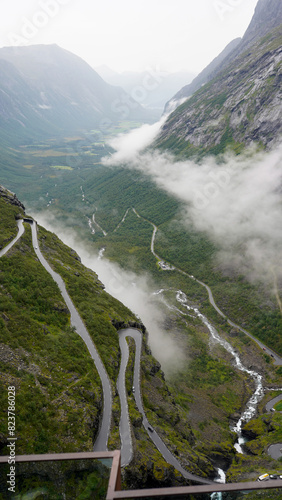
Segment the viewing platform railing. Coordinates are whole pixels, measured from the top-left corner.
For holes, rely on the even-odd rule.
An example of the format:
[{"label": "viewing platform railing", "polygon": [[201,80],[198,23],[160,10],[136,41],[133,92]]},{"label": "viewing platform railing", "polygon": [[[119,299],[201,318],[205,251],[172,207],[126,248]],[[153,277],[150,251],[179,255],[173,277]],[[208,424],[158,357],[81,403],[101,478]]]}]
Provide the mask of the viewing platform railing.
[{"label": "viewing platform railing", "polygon": [[222,493],[217,498],[227,499],[248,498],[250,492],[258,492],[250,498],[265,498],[282,499],[282,479],[234,483],[213,483],[209,485],[197,485],[178,487],[131,490],[121,490],[121,465],[120,450],[112,452],[95,452],[73,453],[30,455],[23,455],[14,457],[0,456],[0,499],[23,498],[62,499],[72,500],[80,497],[98,500],[133,499],[144,499],[148,500],[156,498],[165,499],[175,499],[180,498],[197,499],[198,494],[200,499],[209,499],[213,493]]}]

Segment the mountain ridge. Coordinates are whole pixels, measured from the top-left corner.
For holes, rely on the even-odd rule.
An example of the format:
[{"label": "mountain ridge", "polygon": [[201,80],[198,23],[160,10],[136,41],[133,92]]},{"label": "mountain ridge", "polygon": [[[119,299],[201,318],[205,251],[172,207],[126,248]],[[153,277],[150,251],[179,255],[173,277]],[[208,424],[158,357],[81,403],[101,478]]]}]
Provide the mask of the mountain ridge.
[{"label": "mountain ridge", "polygon": [[181,100],[190,96],[210,79],[212,74],[214,73],[222,61],[224,61],[229,54],[238,46],[242,39],[240,38],[236,38],[230,42],[216,58],[214,58],[208,66],[204,68],[205,69],[198,74],[190,84],[186,85],[178,91],[172,99],[166,104],[165,108],[165,112],[169,109],[170,103],[176,102]]},{"label": "mountain ridge", "polygon": [[0,123],[1,135],[19,136],[28,139],[48,135],[71,133],[80,131],[106,127],[125,119],[146,121],[150,118],[147,112],[122,89],[108,84],[81,58],[55,45],[38,45],[23,47],[8,47],[0,49],[1,92],[0,97]]},{"label": "mountain ridge", "polygon": [[[241,45],[244,50],[247,46],[265,35],[274,28],[278,27],[282,22],[282,3],[278,0],[259,0],[255,8],[254,14],[248,27],[242,39]],[[243,50],[240,48],[241,52]]]},{"label": "mountain ridge", "polygon": [[[259,0],[257,4],[251,21],[243,37],[232,40],[218,56],[193,80],[191,84],[187,85],[178,91],[171,101],[175,101],[190,97],[194,92],[198,90],[201,86],[215,78],[225,68],[251,45],[270,31],[278,26],[282,23],[282,3],[278,0]],[[165,109],[168,109],[168,102]]]},{"label": "mountain ridge", "polygon": [[282,132],[281,80],[282,38],[282,25],[280,24],[265,36],[255,42],[227,65],[211,80],[198,90],[169,116],[154,144],[161,149],[169,149],[179,155],[187,156],[223,153],[230,146],[237,154],[250,144],[269,149],[273,147],[279,142]]}]

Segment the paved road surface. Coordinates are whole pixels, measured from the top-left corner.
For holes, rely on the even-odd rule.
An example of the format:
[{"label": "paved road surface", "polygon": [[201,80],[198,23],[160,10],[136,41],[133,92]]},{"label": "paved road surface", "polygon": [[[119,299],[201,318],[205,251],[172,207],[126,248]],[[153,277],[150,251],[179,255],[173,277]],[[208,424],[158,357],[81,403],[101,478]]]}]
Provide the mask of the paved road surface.
[{"label": "paved road surface", "polygon": [[112,408],[112,394],[110,382],[107,373],[94,344],[85,326],[72,301],[66,289],[65,284],[61,276],[54,271],[43,256],[39,248],[37,236],[37,225],[35,221],[29,225],[31,225],[32,233],[32,239],[34,250],[40,262],[52,277],[59,287],[59,288],[71,315],[71,323],[85,343],[91,356],[94,361],[102,382],[104,403],[103,406],[103,415],[100,430],[94,445],[94,451],[106,451],[111,422]]},{"label": "paved road surface", "polygon": [[[187,472],[176,458],[169,450],[157,433],[152,427],[148,421],[143,406],[140,382],[140,370],[142,343],[142,334],[139,330],[130,328],[119,331],[121,354],[127,356],[126,351],[128,351],[128,347],[126,341],[126,337],[129,336],[133,338],[136,345],[136,349],[134,369],[134,386],[135,390],[134,394],[137,407],[143,418],[143,425],[151,439],[166,461],[173,466],[186,478],[204,484],[211,484],[212,481],[204,479],[201,477]],[[124,421],[125,437],[126,439],[130,433],[130,428],[126,428],[126,419],[129,420],[126,416]],[[121,404],[122,406],[127,405],[125,391],[123,396],[122,394]]]},{"label": "paved road surface", "polygon": [[23,221],[22,219],[21,219],[17,221],[18,229],[18,233],[16,237],[6,246],[1,250],[0,251],[0,257],[1,257],[6,254],[19,239],[21,237],[25,230],[24,228]]}]

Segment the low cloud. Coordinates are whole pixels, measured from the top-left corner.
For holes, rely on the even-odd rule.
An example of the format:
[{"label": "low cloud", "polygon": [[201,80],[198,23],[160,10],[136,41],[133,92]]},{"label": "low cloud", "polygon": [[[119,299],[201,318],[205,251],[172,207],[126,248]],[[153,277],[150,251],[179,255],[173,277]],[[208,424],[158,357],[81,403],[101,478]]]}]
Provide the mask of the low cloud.
[{"label": "low cloud", "polygon": [[184,202],[183,220],[193,225],[198,230],[206,232],[209,236],[220,248],[216,262],[226,269],[236,269],[253,281],[260,280],[272,287],[277,297],[277,288],[282,279],[282,197],[282,145],[270,152],[258,152],[252,147],[244,154],[237,156],[227,153],[219,164],[214,157],[207,157],[199,163],[192,160],[178,161],[168,154],[141,152],[137,149],[134,156],[132,149],[127,155],[127,141],[125,135],[120,142],[116,141],[117,152],[106,163],[126,165],[130,168],[139,170],[150,176],[157,185]]},{"label": "low cloud", "polygon": [[[141,144],[145,148],[156,135],[161,123],[153,127],[142,127],[128,135],[117,138],[112,143],[118,151],[104,161],[105,165],[121,165],[141,171],[150,176],[157,185],[183,202],[182,218],[180,222],[204,232],[218,245],[217,263],[224,270],[236,270],[252,281],[261,281],[276,298],[282,313],[282,308],[278,290],[282,285],[282,202],[281,198],[282,186],[282,146],[270,152],[257,152],[251,149],[238,157],[227,153],[219,165],[214,157],[205,158],[199,164],[192,160],[176,161],[171,155],[154,152],[142,152]],[[67,244],[78,252],[84,264],[96,272],[110,294],[117,298],[138,315],[149,330],[149,341],[153,354],[161,363],[166,372],[177,369],[175,359],[179,367],[183,358],[182,349],[173,340],[172,332],[163,332],[163,306],[158,301],[158,296],[153,296],[154,288],[148,276],[141,276],[125,271],[115,264],[104,259],[99,259],[88,242],[83,242],[72,230],[67,230],[58,224],[55,218],[51,219],[49,212],[44,215],[34,214],[39,223],[57,234]]]},{"label": "low cloud", "polygon": [[165,332],[163,328],[164,314],[163,305],[160,297],[153,295],[155,290],[148,276],[139,276],[134,273],[126,271],[116,264],[107,260],[106,258],[100,258],[89,242],[83,241],[77,236],[75,232],[62,226],[56,219],[56,217],[49,213],[33,213],[33,217],[37,220],[38,224],[55,233],[66,244],[75,250],[81,258],[84,265],[97,273],[99,278],[104,285],[107,292],[125,305],[137,315],[145,325],[149,332],[149,345],[153,354],[161,364],[163,369],[167,374],[179,370],[184,359],[183,350],[181,346],[177,345],[172,337],[171,332]]},{"label": "low cloud", "polygon": [[151,125],[147,124],[144,125],[139,128],[134,129],[127,134],[120,134],[109,141],[109,145],[116,151],[110,158],[103,159],[105,164],[116,164],[127,163],[134,160],[135,156],[148,147],[157,136],[161,127],[165,121],[166,117],[164,116],[157,122]]}]

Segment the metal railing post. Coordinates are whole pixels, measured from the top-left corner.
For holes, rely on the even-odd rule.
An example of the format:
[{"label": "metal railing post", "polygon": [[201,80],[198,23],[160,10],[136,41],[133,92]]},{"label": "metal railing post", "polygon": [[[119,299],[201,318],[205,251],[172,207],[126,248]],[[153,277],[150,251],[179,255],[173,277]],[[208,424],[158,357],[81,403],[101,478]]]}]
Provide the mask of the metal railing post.
[{"label": "metal railing post", "polygon": [[108,488],[106,500],[113,500],[116,491],[121,491],[121,454],[119,450],[117,450],[113,452],[113,459]]}]

